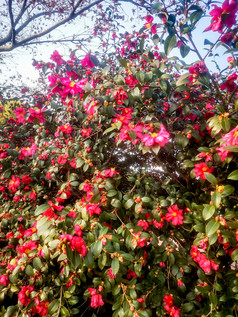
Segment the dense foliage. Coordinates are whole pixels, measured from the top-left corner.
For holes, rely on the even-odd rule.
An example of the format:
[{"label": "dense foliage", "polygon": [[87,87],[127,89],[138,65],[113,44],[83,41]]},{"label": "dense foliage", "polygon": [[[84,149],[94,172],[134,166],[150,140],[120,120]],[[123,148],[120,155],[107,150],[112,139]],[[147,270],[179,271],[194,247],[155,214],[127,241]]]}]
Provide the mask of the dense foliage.
[{"label": "dense foliage", "polygon": [[[2,112],[0,132],[0,211],[0,288],[1,316],[100,316],[104,314],[115,317],[158,316],[237,316],[238,290],[237,262],[238,258],[238,209],[236,187],[238,176],[237,155],[238,147],[236,59],[233,53],[237,41],[235,24],[238,5],[234,0],[224,2],[221,8],[215,4],[210,14],[213,20],[206,30],[220,33],[218,41],[210,46],[208,54],[213,54],[217,44],[224,45],[231,55],[229,59],[230,65],[227,73],[211,74],[192,39],[192,32],[206,9],[188,0],[166,12],[159,3],[152,5],[158,24],[150,14],[145,17],[145,23],[140,32],[125,35],[113,55],[98,58],[90,53],[80,62],[74,55],[67,61],[55,50],[49,63],[40,62],[35,64],[49,80],[49,92],[26,102],[2,100]],[[183,59],[192,49],[200,59],[189,66],[178,57],[170,57],[177,46]]]}]

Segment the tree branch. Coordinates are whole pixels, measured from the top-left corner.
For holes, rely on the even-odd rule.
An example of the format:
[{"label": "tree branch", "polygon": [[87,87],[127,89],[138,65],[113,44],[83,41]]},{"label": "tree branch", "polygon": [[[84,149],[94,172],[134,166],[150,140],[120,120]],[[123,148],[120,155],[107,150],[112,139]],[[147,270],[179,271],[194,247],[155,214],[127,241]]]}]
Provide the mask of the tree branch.
[{"label": "tree branch", "polygon": [[[4,52],[11,51],[16,48],[21,46],[30,45],[30,42],[41,37],[50,33],[54,30],[63,25],[73,20],[79,16],[93,7],[101,3],[106,0],[97,0],[89,4],[82,8],[78,12],[77,10],[80,6],[80,5],[84,3],[84,0],[79,0],[68,15],[67,17],[59,21],[47,29],[40,32],[31,36],[29,36],[22,40],[18,41],[15,40],[16,35],[20,33],[30,23],[40,17],[45,16],[48,14],[48,12],[44,11],[32,16],[28,19],[20,26],[14,31],[14,37],[12,37],[12,32],[13,26],[9,33],[5,38],[0,41],[0,52]],[[16,17],[15,25],[19,22],[29,5],[27,7],[27,0],[24,0],[21,10],[17,18]],[[142,7],[146,4],[148,6],[147,10],[149,10],[149,4],[145,1],[143,1],[142,5],[132,0],[118,0],[121,2],[131,3],[136,6]],[[11,14],[9,9],[9,11],[11,22],[12,27],[14,24],[13,15],[11,19]],[[11,7],[12,0],[9,0],[9,6]],[[57,13],[57,11],[49,12],[50,13]],[[8,43],[8,42],[12,42],[8,45],[4,45]]]},{"label": "tree branch", "polygon": [[9,14],[11,27],[10,31],[11,33],[11,38],[13,45],[15,42],[15,30],[14,19],[12,9],[12,0],[9,0],[8,5]]}]

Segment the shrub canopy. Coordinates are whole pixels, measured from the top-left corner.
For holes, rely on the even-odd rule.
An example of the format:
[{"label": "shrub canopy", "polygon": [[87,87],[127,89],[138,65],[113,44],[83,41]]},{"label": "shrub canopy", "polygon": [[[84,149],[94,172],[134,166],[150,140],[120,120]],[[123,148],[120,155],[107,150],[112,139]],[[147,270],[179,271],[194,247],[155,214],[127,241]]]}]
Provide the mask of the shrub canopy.
[{"label": "shrub canopy", "polygon": [[[26,102],[3,100],[0,133],[0,207],[0,288],[1,316],[68,316],[77,315],[100,316],[105,313],[114,317],[181,316],[237,316],[238,284],[237,268],[238,252],[237,245],[238,235],[236,183],[238,179],[237,152],[238,147],[236,61],[234,55],[229,58],[230,66],[227,73],[211,74],[202,58],[188,66],[178,57],[171,57],[172,50],[177,46],[183,58],[192,50],[201,56],[191,37],[193,29],[204,13],[203,8],[194,4],[185,4],[174,14],[162,11],[158,2],[152,7],[159,15],[160,23],[156,23],[151,15],[146,16],[144,27],[137,33],[125,35],[114,54],[104,60],[89,53],[79,62],[74,55],[67,61],[56,51],[52,54],[50,63],[39,62],[35,64],[49,79],[48,94],[36,96]],[[215,5],[211,13],[212,21],[208,29],[220,33],[218,44],[232,32],[231,40],[224,45],[232,52],[236,43],[236,30],[233,26],[238,7],[236,2],[225,1],[221,8]],[[210,43],[210,55],[214,50],[215,44]]]}]

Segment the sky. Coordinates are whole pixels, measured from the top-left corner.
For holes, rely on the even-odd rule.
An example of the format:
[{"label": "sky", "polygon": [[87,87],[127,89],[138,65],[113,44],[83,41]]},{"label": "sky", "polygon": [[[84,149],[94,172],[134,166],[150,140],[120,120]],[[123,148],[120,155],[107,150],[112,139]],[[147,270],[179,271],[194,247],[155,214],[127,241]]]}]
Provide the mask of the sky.
[{"label": "sky", "polygon": [[[25,86],[34,87],[37,85],[37,81],[39,77],[39,73],[32,65],[32,59],[47,61],[50,61],[50,57],[54,50],[58,50],[63,57],[67,59],[69,55],[69,47],[75,50],[75,44],[66,46],[59,44],[49,44],[47,45],[43,45],[37,46],[37,49],[32,50],[32,48],[20,48],[6,54],[4,57],[3,63],[1,67],[3,75],[0,76],[0,86],[6,83],[11,76],[17,74],[19,79],[20,76]],[[204,40],[207,39],[212,42],[215,42],[219,35],[218,33],[212,31],[204,32],[204,30],[210,23],[211,19],[209,15],[201,20],[193,34],[193,39],[196,45],[199,49],[202,56],[204,56],[207,52],[204,48],[210,49],[209,45],[204,46]],[[80,33],[85,23],[90,25],[92,23],[89,17],[85,17],[80,19],[69,25],[63,26],[56,30],[52,34],[52,38],[62,38],[67,32],[67,37],[74,33]],[[126,13],[131,11],[132,6],[127,4],[123,6],[125,16],[124,27],[120,30],[123,34],[125,30],[130,32],[132,30],[131,26],[137,22],[138,26],[138,29],[143,26],[143,21],[136,22],[139,20],[131,22],[131,16]],[[227,60],[228,54],[224,54],[224,49],[221,48],[215,51],[220,55],[215,57],[215,60],[221,69],[227,68]],[[206,59],[207,67],[213,72],[217,72],[217,70],[214,62],[214,57]],[[188,64],[193,63],[198,60],[197,56],[192,52],[190,52],[185,60]],[[92,46],[92,54],[93,54],[100,42],[96,38]],[[77,51],[76,56],[80,58],[87,53],[85,49]],[[173,49],[169,56],[180,56],[179,50]],[[161,23],[159,16],[153,21],[156,22]],[[12,82],[13,78],[9,80]],[[83,34],[81,36],[86,37]]]}]

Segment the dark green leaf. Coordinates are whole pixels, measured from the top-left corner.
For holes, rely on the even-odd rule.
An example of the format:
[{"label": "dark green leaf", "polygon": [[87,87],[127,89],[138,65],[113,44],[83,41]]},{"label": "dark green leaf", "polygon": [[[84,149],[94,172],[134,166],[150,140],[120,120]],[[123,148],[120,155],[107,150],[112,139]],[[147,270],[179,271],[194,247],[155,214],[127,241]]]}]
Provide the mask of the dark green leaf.
[{"label": "dark green leaf", "polygon": [[175,35],[171,36],[169,35],[166,39],[164,43],[164,47],[165,53],[166,55],[170,55],[169,54],[174,47],[175,47],[177,42],[176,37]]},{"label": "dark green leaf", "polygon": [[119,270],[119,264],[120,266],[119,261],[117,257],[114,257],[111,264],[112,271],[115,276],[118,272]]},{"label": "dark green leaf", "polygon": [[182,44],[180,47],[180,53],[183,58],[187,56],[190,50],[190,47],[186,45]]},{"label": "dark green leaf", "polygon": [[221,224],[213,219],[211,220],[210,220],[206,226],[206,235],[209,237],[215,233],[219,229],[220,225]]},{"label": "dark green leaf", "polygon": [[203,214],[202,212],[204,220],[207,220],[211,218],[215,212],[215,207],[211,205],[206,205],[204,209],[203,210]]}]

